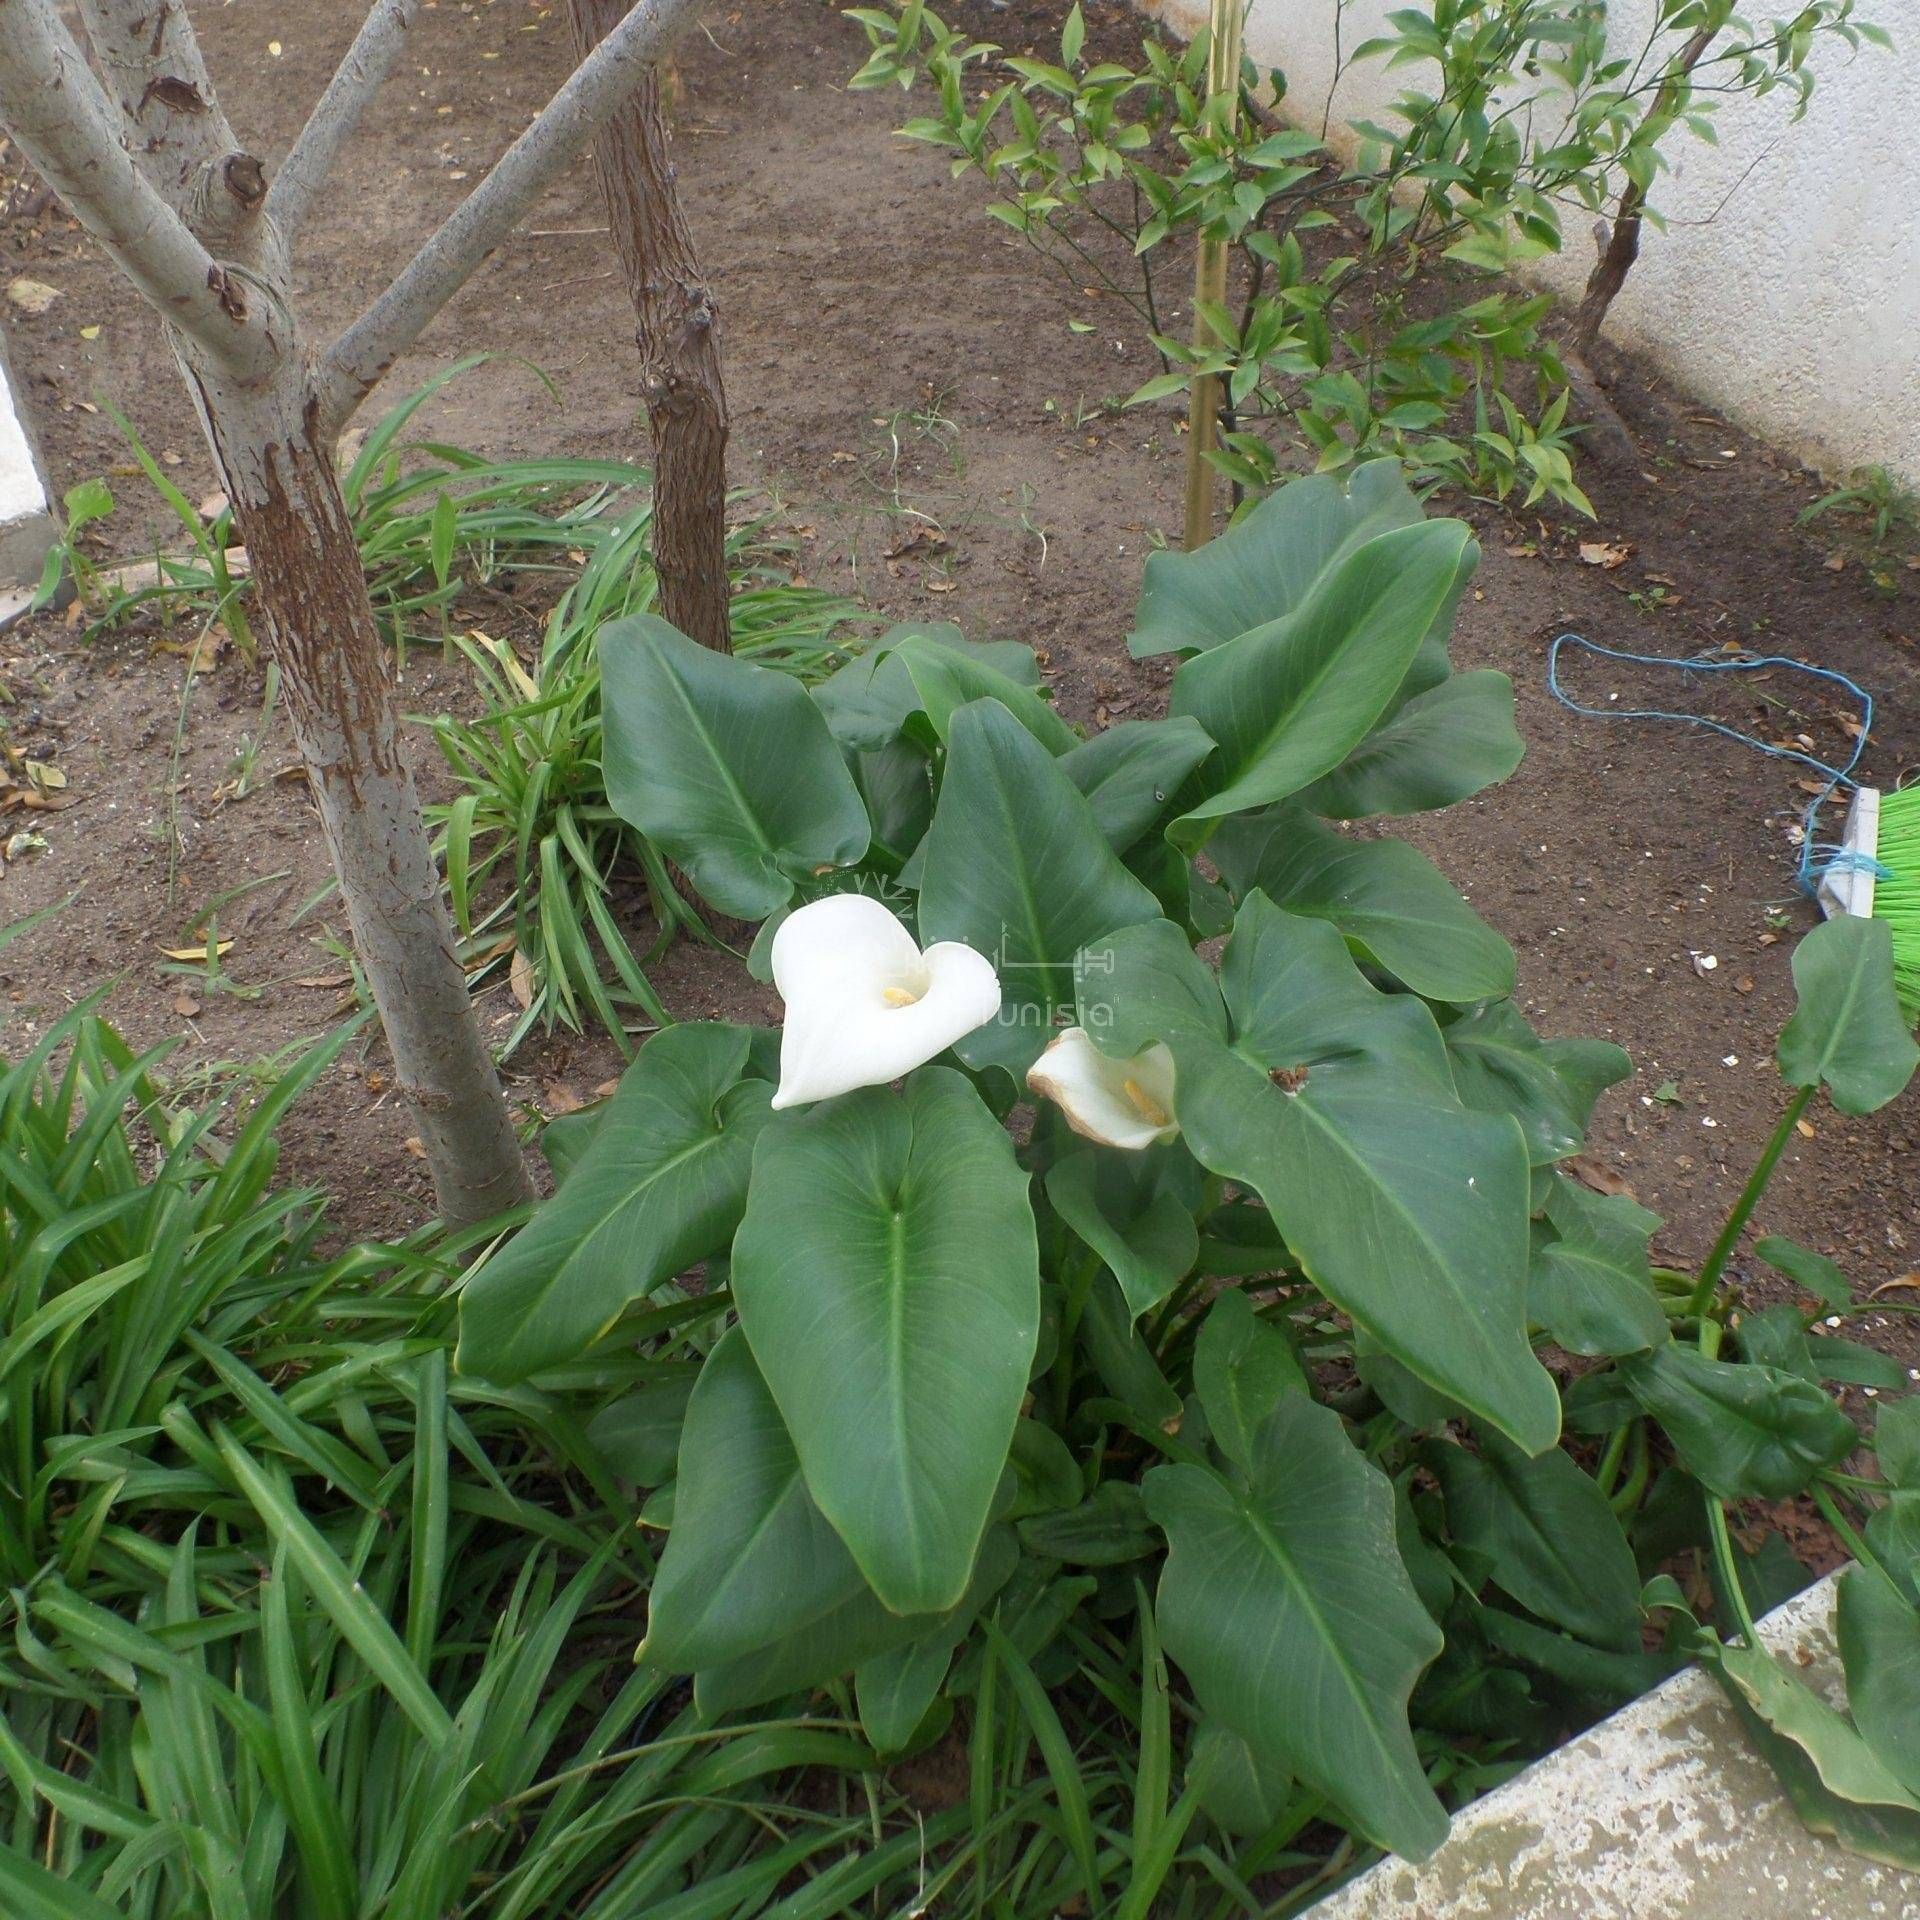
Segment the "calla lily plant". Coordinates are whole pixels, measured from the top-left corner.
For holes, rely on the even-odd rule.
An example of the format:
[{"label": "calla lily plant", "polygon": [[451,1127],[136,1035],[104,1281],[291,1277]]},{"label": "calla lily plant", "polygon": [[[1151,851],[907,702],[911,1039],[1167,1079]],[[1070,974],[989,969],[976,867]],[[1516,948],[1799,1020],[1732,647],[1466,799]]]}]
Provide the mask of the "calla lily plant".
[{"label": "calla lily plant", "polygon": [[[783,1028],[686,1021],[648,1040],[605,1109],[548,1128],[558,1191],[463,1286],[458,1367],[488,1379],[627,1380],[589,1432],[666,1531],[640,1655],[716,1717],[844,1683],[877,1753],[918,1751],[988,1700],[1086,1687],[1094,1712],[1161,1729],[1157,1787],[1137,1770],[1151,1840],[1126,1853],[1126,1912],[1153,1909],[1146,1869],[1191,1821],[1242,1875],[1266,1870],[1244,1847],[1336,1818],[1361,1840],[1420,1856],[1448,1827],[1429,1776],[1462,1777],[1445,1746],[1498,1732],[1498,1764],[1567,1726],[1563,1710],[1657,1678],[1630,1519],[1648,1484],[1689,1479],[1715,1501],[1796,1498],[1860,1438],[1817,1382],[1804,1329],[1743,1320],[1722,1352],[1715,1285],[1675,1302],[1647,1256],[1653,1215],[1567,1175],[1597,1096],[1628,1069],[1616,1047],[1537,1036],[1515,1003],[1512,950],[1411,845],[1344,825],[1447,805],[1507,775],[1519,757],[1504,676],[1452,670],[1444,641],[1477,553],[1463,524],[1426,518],[1395,467],[1292,482],[1204,549],[1150,558],[1132,650],[1179,655],[1168,715],[1081,737],[1046,702],[1030,651],[927,626],[896,630],[811,692],[638,616],[600,632],[608,790],[617,809],[723,913],[774,922],[751,960],[784,1001]],[[1862,1112],[1896,1094],[1913,1066],[1878,922],[1823,928],[1782,1071]],[[1566,1451],[1546,1346],[1580,1356],[1580,1456]],[[1920,1619],[1890,1581],[1867,1594],[1911,1641]],[[1069,1871],[1045,1898],[1116,1910]],[[1133,1680],[1082,1671],[1131,1647]]]}]

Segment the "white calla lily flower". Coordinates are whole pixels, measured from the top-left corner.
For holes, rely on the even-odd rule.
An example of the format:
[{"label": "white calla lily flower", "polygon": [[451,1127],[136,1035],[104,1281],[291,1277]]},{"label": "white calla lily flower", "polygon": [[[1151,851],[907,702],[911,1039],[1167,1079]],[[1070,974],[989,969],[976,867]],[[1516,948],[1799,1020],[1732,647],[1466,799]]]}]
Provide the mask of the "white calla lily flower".
[{"label": "white calla lily flower", "polygon": [[960,942],[939,942],[922,951],[902,922],[879,901],[865,894],[831,895],[795,910],[775,933],[770,954],[774,983],[785,1004],[780,1083],[771,1103],[775,1110],[812,1102],[863,1087],[885,1084],[920,1066],[999,1014],[1003,996],[994,968],[984,956]]},{"label": "white calla lily flower", "polygon": [[1174,1110],[1175,1061],[1168,1047],[1158,1042],[1130,1057],[1114,1059],[1100,1050],[1083,1027],[1067,1027],[1049,1045],[1027,1073],[1028,1088],[1059,1105],[1073,1131],[1100,1144],[1134,1151],[1173,1140],[1180,1132]]}]

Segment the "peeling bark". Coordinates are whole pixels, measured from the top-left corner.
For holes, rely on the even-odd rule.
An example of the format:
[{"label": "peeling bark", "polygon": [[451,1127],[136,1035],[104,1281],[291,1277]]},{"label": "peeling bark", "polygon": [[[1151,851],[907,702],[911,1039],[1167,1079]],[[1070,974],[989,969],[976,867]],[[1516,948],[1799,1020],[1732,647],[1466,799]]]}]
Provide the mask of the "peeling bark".
[{"label": "peeling bark", "polygon": [[532,1195],[497,1073],[479,1032],[402,742],[387,662],[331,455],[333,437],[363,397],[625,99],[692,0],[636,0],[491,171],[370,308],[321,356],[309,353],[292,299],[287,240],[396,54],[416,0],[379,0],[289,159],[288,179],[269,188],[260,161],[236,148],[181,0],[78,0],[105,84],[95,76],[52,0],[0,0],[0,124],[166,323],[250,557],[260,626],[282,676],[282,687],[360,956],[447,1220],[470,1224]]},{"label": "peeling bark", "polygon": [[329,452],[314,436],[317,410],[300,379],[290,375],[264,392],[232,386],[204,367],[188,367],[210,443],[250,559],[260,627],[281,672],[291,726],[304,762],[360,958],[390,1045],[401,1089],[413,1109],[443,1217],[455,1225],[481,1220],[531,1196],[532,1191],[494,1067],[469,1006],[466,981],[400,736],[386,647],[379,633],[352,528]]},{"label": "peeling bark", "polygon": [[[688,636],[717,651],[731,652],[725,533],[727,419],[715,308],[678,201],[657,69],[649,66],[628,103],[607,119],[592,148],[613,238],[635,312],[642,390],[654,441],[653,553],[662,616]],[[626,0],[568,0],[576,54],[583,60],[627,11]]]}]

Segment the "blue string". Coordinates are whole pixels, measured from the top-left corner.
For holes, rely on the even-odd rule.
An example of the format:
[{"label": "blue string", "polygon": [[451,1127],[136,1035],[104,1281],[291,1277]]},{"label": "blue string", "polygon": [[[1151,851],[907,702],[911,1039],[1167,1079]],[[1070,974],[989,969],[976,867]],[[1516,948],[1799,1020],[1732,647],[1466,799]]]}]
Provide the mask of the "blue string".
[{"label": "blue string", "polygon": [[[1775,757],[1799,762],[1826,776],[1827,784],[1804,809],[1797,882],[1808,895],[1815,892],[1823,875],[1862,868],[1884,878],[1886,871],[1877,861],[1832,842],[1817,842],[1816,829],[1820,808],[1839,787],[1857,788],[1853,775],[1868,745],[1875,707],[1872,695],[1843,673],[1784,656],[1681,658],[1641,654],[1606,646],[1571,631],[1556,636],[1549,650],[1547,672],[1548,691],[1564,706],[1583,717],[1673,722],[1715,733]],[[1832,683],[1848,691],[1858,703],[1861,723],[1851,755],[1837,768],[1809,752],[1780,746],[1702,715],[1659,709],[1624,709],[1614,705],[1599,707],[1582,704],[1565,691],[1558,676],[1561,650],[1568,646],[1629,664],[1705,674],[1781,668]]]}]

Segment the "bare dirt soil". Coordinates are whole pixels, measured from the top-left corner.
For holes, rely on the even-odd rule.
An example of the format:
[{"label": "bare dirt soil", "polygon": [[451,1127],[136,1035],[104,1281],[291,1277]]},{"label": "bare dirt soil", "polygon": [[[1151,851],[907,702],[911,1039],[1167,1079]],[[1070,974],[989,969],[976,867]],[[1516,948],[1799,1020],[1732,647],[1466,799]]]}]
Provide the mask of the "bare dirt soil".
[{"label": "bare dirt soil", "polygon": [[[783,503],[812,581],[853,591],[890,616],[941,617],[1039,647],[1063,711],[1080,722],[1158,712],[1168,674],[1123,646],[1144,554],[1179,521],[1181,438],[1173,409],[1103,410],[1151,371],[1130,332],[993,222],[937,154],[894,138],[902,97],[846,93],[860,37],[821,0],[746,0],[714,7],[683,49],[677,157],[695,235],[718,292],[734,421],[733,476]],[[1919,757],[1920,574],[1876,590],[1827,520],[1796,530],[1814,478],[1629,362],[1603,368],[1642,454],[1643,478],[1596,488],[1598,527],[1459,501],[1486,556],[1458,629],[1455,658],[1512,674],[1530,753],[1514,779],[1476,802],[1406,829],[1519,949],[1523,1006],[1544,1032],[1605,1034],[1630,1049],[1638,1071],[1604,1103],[1592,1158],[1670,1220],[1665,1244],[1677,1259],[1700,1253],[1782,1104],[1771,1045],[1792,1004],[1788,955],[1813,912],[1795,893],[1789,831],[1805,799],[1794,767],[1679,728],[1578,719],[1546,692],[1545,648],[1561,630],[1664,656],[1741,644],[1842,669],[1880,701],[1865,774],[1888,785]],[[0,639],[8,739],[67,774],[67,811],[31,817],[48,850],[7,868],[0,895],[5,920],[84,890],[54,923],[0,956],[7,1051],[102,984],[109,1013],[141,1044],[178,1031],[174,1070],[261,1057],[331,1024],[342,963],[314,940],[338,912],[295,917],[328,877],[314,819],[297,777],[221,800],[259,706],[258,671],[233,656],[189,682],[176,638],[150,630],[87,643],[55,616]],[[520,129],[568,68],[564,10],[524,0],[427,1],[413,41],[301,249],[316,328],[348,319]],[[625,295],[604,246],[594,178],[578,165],[388,382],[394,398],[459,352],[485,347],[535,363],[560,390],[503,361],[447,390],[422,424],[483,451],[645,456]],[[9,314],[13,358],[58,488],[104,472],[123,501],[106,539],[122,555],[169,534],[99,403],[122,407],[192,500],[213,478],[157,327],[57,208],[0,229],[0,282],[23,274],[60,290],[44,315]],[[1793,1147],[1760,1223],[1831,1253],[1868,1286],[1900,1281],[1920,1262],[1920,1109],[1913,1094],[1869,1121],[1821,1112]],[[287,1131],[288,1169],[326,1184],[353,1232],[393,1232],[425,1217],[429,1190],[371,1041],[297,1111]],[[282,154],[354,26],[337,0],[196,9],[232,119],[261,154]],[[1786,673],[1710,692],[1593,663],[1577,672],[1583,697],[1624,706],[1706,702],[1737,723],[1844,757],[1846,704]],[[531,1113],[583,1096],[618,1066],[605,1041],[563,1035],[522,1048],[509,1073]],[[773,1010],[721,955],[676,951],[657,975],[676,1011]],[[213,896],[272,874],[223,915],[231,992],[166,971],[162,956]],[[1056,9],[961,0],[950,17],[1015,49],[1050,40]],[[409,654],[403,697],[415,711],[464,701],[463,672],[430,648]],[[1118,0],[1092,0],[1092,31],[1116,41],[1138,30]],[[293,763],[278,723],[259,756],[268,772]],[[440,790],[436,754],[423,735],[417,757],[428,791]],[[1903,1323],[1885,1318],[1870,1335],[1907,1354]]]}]

